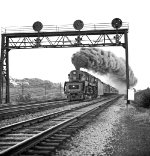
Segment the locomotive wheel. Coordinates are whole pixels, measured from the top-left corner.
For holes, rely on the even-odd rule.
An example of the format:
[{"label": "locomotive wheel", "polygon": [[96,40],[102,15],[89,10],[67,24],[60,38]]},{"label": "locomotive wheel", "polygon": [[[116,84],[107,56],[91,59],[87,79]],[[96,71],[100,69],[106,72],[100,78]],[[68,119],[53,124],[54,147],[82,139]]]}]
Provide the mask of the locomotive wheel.
[{"label": "locomotive wheel", "polygon": [[88,95],[92,95],[93,93],[93,88],[91,86],[87,86],[86,89],[86,94]]},{"label": "locomotive wheel", "polygon": [[85,100],[85,95],[83,93],[82,98],[82,100]]},{"label": "locomotive wheel", "polygon": [[71,100],[71,96],[69,95],[68,94],[67,98],[70,103]]},{"label": "locomotive wheel", "polygon": [[95,87],[93,87],[94,91],[94,98],[97,98],[97,88]]}]

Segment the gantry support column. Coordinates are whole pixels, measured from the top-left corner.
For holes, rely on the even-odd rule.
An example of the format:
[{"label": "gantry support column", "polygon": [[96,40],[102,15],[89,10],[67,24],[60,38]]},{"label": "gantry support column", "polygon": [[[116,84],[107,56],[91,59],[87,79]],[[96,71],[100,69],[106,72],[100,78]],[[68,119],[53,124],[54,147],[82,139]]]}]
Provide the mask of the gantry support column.
[{"label": "gantry support column", "polygon": [[126,80],[127,94],[127,104],[130,104],[130,101],[128,100],[128,96],[129,82],[129,67],[128,54],[128,33],[126,29],[124,36],[125,38],[125,49],[126,63]]},{"label": "gantry support column", "polygon": [[5,39],[4,35],[1,35],[1,49],[0,62],[0,103],[4,102],[3,101],[3,65],[4,57],[4,53]]},{"label": "gantry support column", "polygon": [[[1,44],[1,51],[0,66],[0,103],[3,103],[3,97],[5,96],[5,103],[9,103],[10,101],[9,83],[9,53],[10,49],[7,48],[9,44],[9,38],[4,36],[5,35],[2,35]],[[4,91],[5,91],[5,95],[4,95]],[[5,90],[4,89],[5,86]]]},{"label": "gantry support column", "polygon": [[[9,81],[10,83],[9,78],[9,53],[10,49],[6,49],[6,74],[5,72],[6,76],[5,74],[6,84],[6,93],[5,97],[6,95],[6,99],[5,103],[9,103],[10,101],[10,92]],[[6,43],[7,43],[7,42],[6,41]]]},{"label": "gantry support column", "polygon": [[0,57],[0,104],[2,104],[2,100],[3,96],[2,97],[3,93],[3,83],[2,78],[3,80],[2,75],[2,62]]}]

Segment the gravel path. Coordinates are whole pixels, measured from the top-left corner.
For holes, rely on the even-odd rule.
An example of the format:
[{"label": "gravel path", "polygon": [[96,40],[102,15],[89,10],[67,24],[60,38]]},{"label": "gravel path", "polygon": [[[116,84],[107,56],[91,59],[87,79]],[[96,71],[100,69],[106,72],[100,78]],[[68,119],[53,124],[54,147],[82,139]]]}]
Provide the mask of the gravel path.
[{"label": "gravel path", "polygon": [[98,116],[89,124],[78,133],[73,136],[67,143],[63,145],[63,149],[57,152],[56,156],[150,156],[150,110],[143,109],[137,110],[132,105],[126,106],[123,98],[118,100],[115,104],[108,108]]}]

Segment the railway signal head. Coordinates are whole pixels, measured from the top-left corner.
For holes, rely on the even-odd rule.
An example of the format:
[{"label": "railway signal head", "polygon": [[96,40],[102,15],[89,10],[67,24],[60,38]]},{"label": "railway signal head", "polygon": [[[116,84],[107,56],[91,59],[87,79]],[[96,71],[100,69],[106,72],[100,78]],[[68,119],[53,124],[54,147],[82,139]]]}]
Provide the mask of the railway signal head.
[{"label": "railway signal head", "polygon": [[82,20],[77,20],[73,23],[73,27],[77,30],[81,30],[83,28],[84,24]]},{"label": "railway signal head", "polygon": [[40,22],[38,21],[33,24],[33,28],[34,30],[39,32],[43,27],[43,24]]},{"label": "railway signal head", "polygon": [[112,27],[117,29],[121,27],[122,25],[122,20],[118,18],[115,18],[113,19],[111,25],[112,23]]}]

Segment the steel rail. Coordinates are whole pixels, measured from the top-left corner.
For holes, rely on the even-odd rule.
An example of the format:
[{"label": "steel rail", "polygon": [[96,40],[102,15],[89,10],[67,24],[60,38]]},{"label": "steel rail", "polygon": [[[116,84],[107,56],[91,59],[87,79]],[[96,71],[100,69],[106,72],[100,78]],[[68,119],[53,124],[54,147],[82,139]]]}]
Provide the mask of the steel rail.
[{"label": "steel rail", "polygon": [[[6,126],[5,126],[1,128],[0,129],[0,135],[2,135],[2,134],[10,132],[11,130],[19,128],[23,126],[30,125],[30,123],[35,123],[39,121],[43,121],[45,119],[56,117],[59,115],[61,115],[65,113],[73,111],[79,109],[83,108],[83,107],[91,105],[90,103],[88,104],[87,104],[83,102],[84,103],[78,106],[76,106],[72,108],[67,109],[62,111],[58,111],[51,113],[49,113],[49,114],[34,118],[32,118],[32,119],[19,122]],[[106,99],[104,98],[105,99],[100,99],[99,102],[100,102]],[[87,102],[86,100],[85,102]]]},{"label": "steel rail", "polygon": [[62,100],[64,101],[44,102],[46,103],[41,102],[43,103],[31,104],[20,105],[14,106],[16,105],[12,106],[2,107],[0,109],[0,118],[1,120],[7,118],[11,118],[9,117],[16,115],[14,116],[24,113],[26,113],[26,111],[32,112],[39,109],[45,109],[49,107],[51,107],[51,109],[52,109],[65,106],[66,105],[70,105],[71,103],[69,104],[66,99],[66,101]]},{"label": "steel rail", "polygon": [[20,102],[16,103],[12,104],[14,103],[9,103],[0,105],[0,109],[13,107],[30,105],[33,104],[31,105],[41,104],[48,103],[59,102],[66,101],[66,98],[62,98],[64,99],[54,100],[40,101],[32,101],[27,103],[25,102]]},{"label": "steel rail", "polygon": [[[71,124],[79,119],[83,118],[85,116],[101,107],[105,106],[106,104],[111,102],[119,97],[118,95],[117,97],[113,98],[110,99],[105,101],[98,104],[97,105],[98,101],[94,103],[96,104],[89,104],[91,105],[84,108],[80,108],[75,111],[67,117],[63,117],[59,119],[53,120],[57,123],[54,125],[50,126],[50,128],[46,129],[30,138],[26,139],[23,141],[16,144],[5,150],[0,152],[0,155],[7,155],[16,154],[21,152],[30,147],[34,145],[38,142],[42,140],[48,136],[49,136],[57,132],[61,129]],[[43,121],[42,118],[41,121]],[[36,122],[34,121],[33,121],[31,122]],[[28,122],[27,125],[29,125]]]}]

